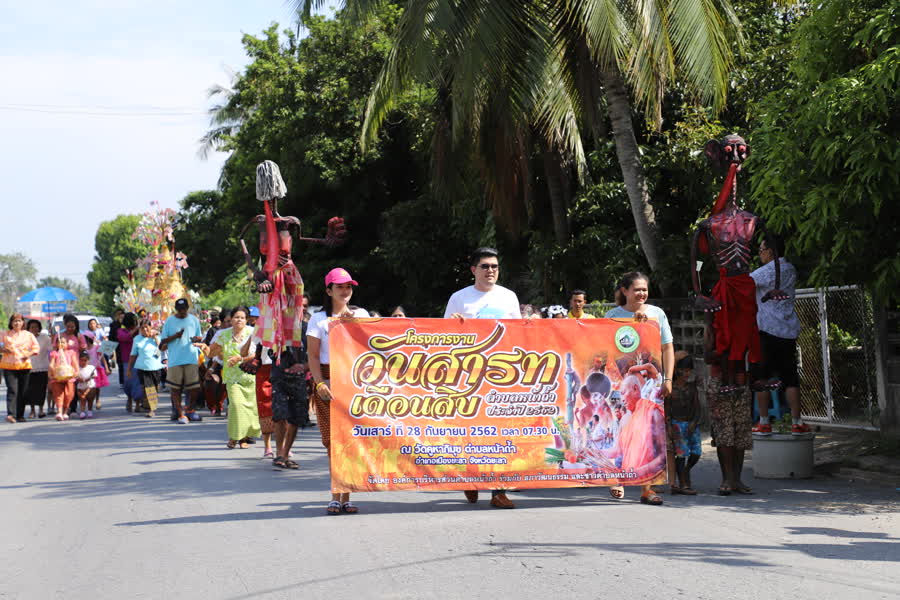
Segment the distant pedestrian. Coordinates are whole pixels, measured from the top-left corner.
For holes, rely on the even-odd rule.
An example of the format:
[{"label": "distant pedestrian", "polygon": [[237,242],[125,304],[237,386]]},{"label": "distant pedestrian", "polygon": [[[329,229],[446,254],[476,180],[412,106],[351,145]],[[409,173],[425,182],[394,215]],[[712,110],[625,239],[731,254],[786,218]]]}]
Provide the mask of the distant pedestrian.
[{"label": "distant pedestrian", "polygon": [[134,340],[128,364],[125,368],[128,372],[127,376],[131,378],[135,373],[144,391],[144,395],[149,411],[144,415],[148,418],[154,417],[158,406],[158,399],[159,385],[162,379],[163,366],[157,333],[153,328],[150,319],[145,319],[140,323],[139,334]]},{"label": "distant pedestrian", "polygon": [[48,370],[50,392],[56,406],[56,421],[68,421],[70,405],[74,403],[75,393],[75,382],[78,371],[78,359],[74,350],[69,349],[65,338],[59,335],[54,337],[55,350],[51,351]]},{"label": "distant pedestrian", "polygon": [[547,307],[547,312],[548,318],[553,319],[563,319],[567,318],[566,309],[561,305],[552,305]]},{"label": "distant pedestrian", "polygon": [[285,347],[279,361],[272,365],[271,379],[272,391],[272,409],[275,428],[276,448],[273,466],[286,469],[297,469],[298,465],[292,458],[292,448],[298,429],[306,426],[309,422],[309,400],[307,390],[308,361],[306,332],[308,327],[305,321],[302,325],[302,347]]},{"label": "distant pedestrian", "polygon": [[4,379],[7,389],[7,422],[13,423],[25,421],[24,415],[31,364],[31,358],[39,353],[40,347],[34,335],[25,329],[25,322],[22,314],[16,313],[9,318],[7,331],[0,335],[0,368],[3,372]]},{"label": "distant pedestrian", "polygon": [[[117,333],[123,322],[125,311],[118,307],[114,312],[109,330],[109,340],[118,344],[118,337]],[[121,348],[117,345],[114,351],[114,355],[116,362],[116,367],[118,371],[118,377],[120,386],[124,388],[125,382],[125,365],[127,365],[128,357],[124,357],[124,362],[121,353]]]},{"label": "distant pedestrian", "polygon": [[90,356],[87,351],[82,351],[79,357],[79,369],[76,378],[76,394],[79,405],[79,418],[82,419],[93,417],[89,404],[93,391],[96,387],[96,367],[90,364]]},{"label": "distant pedestrian", "polygon": [[271,380],[272,360],[268,349],[262,346],[262,340],[254,333],[242,349],[242,357],[251,357],[250,362],[244,361],[242,369],[249,373],[253,373],[255,377],[255,384],[257,411],[264,448],[263,458],[274,459],[275,455],[271,442],[272,435],[275,430],[272,412],[272,385]]},{"label": "distant pedestrian", "polygon": [[[79,330],[79,320],[72,314],[67,313],[63,317],[63,329],[57,334],[55,339],[60,339],[64,341],[66,349],[69,353],[69,358],[74,363],[77,369],[78,362],[78,358],[81,352],[87,349],[86,341],[83,335]],[[74,400],[74,386],[72,392],[68,405],[70,413],[77,409],[77,404]],[[52,346],[56,347],[55,342]]]},{"label": "distant pedestrian", "polygon": [[693,377],[693,358],[685,353],[676,362],[672,392],[665,400],[665,414],[669,441],[672,448],[677,484],[673,480],[670,484],[671,494],[697,495],[692,486],[690,473],[701,457],[701,439],[699,427],[701,412],[696,382]]},{"label": "distant pedestrian", "polygon": [[118,355],[120,374],[126,396],[126,411],[131,412],[135,409],[140,401],[140,394],[136,392],[138,384],[136,378],[130,378],[126,376],[128,362],[131,355],[133,341],[138,332],[138,319],[136,314],[130,312],[124,315],[122,322],[116,333],[117,337],[119,354]]},{"label": "distant pedestrian", "polygon": [[50,335],[43,329],[40,320],[31,319],[27,323],[26,327],[36,338],[39,348],[39,352],[31,358],[31,369],[29,377],[26,401],[31,407],[30,419],[35,416],[35,406],[39,411],[38,418],[44,418],[47,414],[44,409],[44,403],[47,398],[49,358],[52,342]]},{"label": "distant pedestrian", "polygon": [[100,350],[100,344],[96,340],[94,336],[96,332],[88,330],[84,335],[87,347],[87,352],[90,358],[90,364],[94,366],[96,370],[96,375],[95,386],[88,401],[89,409],[95,408],[99,410],[102,406],[101,401],[101,393],[102,389],[109,386],[109,380],[104,365],[104,358]]},{"label": "distant pedestrian", "polygon": [[302,302],[303,312],[303,321],[308,323],[311,317],[310,310],[310,298],[308,294],[304,293],[302,297],[303,298]]},{"label": "distant pedestrian", "polygon": [[246,372],[240,368],[241,363],[252,360],[251,356],[242,356],[242,349],[253,334],[253,329],[246,325],[249,310],[245,307],[237,307],[231,310],[231,328],[223,329],[210,347],[210,356],[221,356],[224,363],[223,370],[223,381],[226,387],[229,399],[228,416],[228,448],[247,448],[261,432],[256,401],[256,380],[254,375]]},{"label": "distant pedestrian", "polygon": [[[761,350],[763,361],[761,367],[763,372],[758,374],[760,379],[780,379],[792,417],[792,434],[801,435],[810,432],[809,426],[803,423],[801,411],[797,354],[797,340],[800,330],[800,322],[795,310],[795,292],[797,273],[793,265],[784,258],[785,249],[783,239],[779,236],[771,236],[776,248],[770,248],[764,239],[759,246],[759,256],[762,266],[749,274],[756,284],[757,312],[757,322],[760,334]],[[753,429],[754,433],[768,435],[772,433],[769,411],[771,393],[766,390],[757,392],[759,415],[759,423]],[[762,302],[762,298],[769,292],[775,289],[775,255],[777,251],[780,274],[780,289],[788,295],[787,299]]]},{"label": "distant pedestrian", "polygon": [[404,318],[408,317],[406,309],[402,306],[398,305],[393,308],[390,312],[390,317],[400,318]]},{"label": "distant pedestrian", "polygon": [[586,304],[586,291],[579,289],[575,289],[570,293],[569,300],[569,311],[567,315],[568,318],[581,319],[589,319],[596,318],[592,314],[585,312],[584,308]]},{"label": "distant pedestrian", "polygon": [[[201,420],[200,415],[194,410],[200,386],[199,371],[200,345],[203,339],[199,319],[188,312],[189,304],[187,298],[181,298],[175,301],[175,314],[169,316],[164,323],[161,333],[160,349],[166,351],[168,359],[166,377],[166,383],[170,390],[173,410],[173,415],[180,424]],[[182,403],[182,393],[187,393],[186,409]]]}]

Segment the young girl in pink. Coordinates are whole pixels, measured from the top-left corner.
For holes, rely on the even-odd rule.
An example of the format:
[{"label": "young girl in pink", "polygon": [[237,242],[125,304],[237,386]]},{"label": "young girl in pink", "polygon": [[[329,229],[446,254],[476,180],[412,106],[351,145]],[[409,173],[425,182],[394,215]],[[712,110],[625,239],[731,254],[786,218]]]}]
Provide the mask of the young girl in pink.
[{"label": "young girl in pink", "polygon": [[89,362],[96,370],[96,386],[93,390],[91,397],[88,400],[88,408],[89,412],[94,408],[101,410],[101,402],[100,397],[101,389],[109,385],[108,377],[104,365],[104,357],[100,350],[100,343],[97,341],[93,332],[85,332],[84,336],[87,346],[87,351],[90,357]]},{"label": "young girl in pink", "polygon": [[63,421],[69,420],[69,407],[74,398],[75,392],[75,381],[78,371],[78,365],[75,352],[68,349],[66,341],[62,336],[57,336],[56,341],[56,349],[51,352],[48,370],[49,378],[49,387],[57,409],[56,421]]}]

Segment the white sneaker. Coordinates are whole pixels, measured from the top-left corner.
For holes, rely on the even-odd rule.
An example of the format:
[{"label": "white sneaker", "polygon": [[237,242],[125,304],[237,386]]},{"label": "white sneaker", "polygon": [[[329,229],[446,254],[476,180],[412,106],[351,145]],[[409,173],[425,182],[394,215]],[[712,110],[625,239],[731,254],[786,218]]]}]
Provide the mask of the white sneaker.
[{"label": "white sneaker", "polygon": [[82,420],[86,418],[86,413],[84,412],[80,412],[79,415],[79,419],[83,419]]},{"label": "white sneaker", "polygon": [[86,414],[86,416],[89,420],[90,419],[93,417],[93,412],[90,410],[88,410]]}]

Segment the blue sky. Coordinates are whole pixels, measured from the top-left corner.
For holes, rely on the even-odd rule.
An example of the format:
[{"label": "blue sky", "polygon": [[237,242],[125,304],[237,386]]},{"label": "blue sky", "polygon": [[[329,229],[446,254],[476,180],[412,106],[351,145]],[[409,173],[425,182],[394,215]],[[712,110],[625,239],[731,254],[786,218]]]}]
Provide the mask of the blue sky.
[{"label": "blue sky", "polygon": [[[224,155],[214,153],[206,162],[197,158],[198,140],[208,127],[206,90],[214,83],[228,84],[230,71],[240,71],[247,62],[241,43],[243,33],[258,34],[275,21],[286,28],[294,23],[290,0],[204,0],[180,1],[84,0],[77,2],[48,1],[35,3],[5,2],[0,20],[0,136],[0,201],[3,207],[0,254],[22,252],[35,262],[40,276],[53,275],[84,282],[93,261],[93,240],[99,223],[121,214],[138,214],[149,209],[152,199],[171,209],[190,191],[215,188]],[[191,264],[202,264],[202,257],[190,257]]]}]

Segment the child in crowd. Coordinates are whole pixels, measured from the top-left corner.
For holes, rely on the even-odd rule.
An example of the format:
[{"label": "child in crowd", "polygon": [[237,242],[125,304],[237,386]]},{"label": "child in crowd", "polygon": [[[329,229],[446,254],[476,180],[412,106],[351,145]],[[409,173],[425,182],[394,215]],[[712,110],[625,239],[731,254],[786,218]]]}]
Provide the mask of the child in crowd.
[{"label": "child in crowd", "polygon": [[79,368],[76,380],[76,393],[79,403],[79,419],[93,418],[91,407],[92,403],[93,393],[96,388],[96,381],[97,371],[95,367],[90,364],[90,354],[86,351],[82,351],[79,356]]},{"label": "child in crowd", "polygon": [[74,351],[68,349],[64,336],[57,336],[56,349],[50,353],[50,359],[48,368],[50,393],[56,406],[56,421],[69,421],[69,406],[73,402],[75,393],[75,381],[78,370],[78,363]]},{"label": "child in crowd", "polygon": [[109,385],[109,381],[104,363],[106,359],[100,350],[100,343],[90,331],[84,334],[91,365],[95,367],[96,371],[96,385],[88,402],[99,411],[102,407],[100,396],[101,389]]},{"label": "child in crowd", "polygon": [[671,487],[671,494],[696,495],[696,491],[692,488],[690,472],[700,459],[701,451],[701,439],[699,430],[700,406],[696,382],[693,377],[693,358],[685,353],[679,351],[676,360],[672,393],[665,400],[666,423],[671,447],[673,452],[677,479],[677,485],[673,483]]}]

